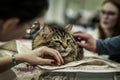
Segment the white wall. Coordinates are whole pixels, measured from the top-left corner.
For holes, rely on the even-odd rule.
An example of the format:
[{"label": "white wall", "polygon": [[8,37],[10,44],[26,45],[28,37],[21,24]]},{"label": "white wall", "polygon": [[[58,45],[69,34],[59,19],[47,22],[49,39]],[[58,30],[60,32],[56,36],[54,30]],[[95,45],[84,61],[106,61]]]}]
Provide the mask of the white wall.
[{"label": "white wall", "polygon": [[46,21],[51,22],[56,22],[64,24],[64,12],[66,8],[66,0],[49,0],[50,2],[50,6],[46,16]]}]

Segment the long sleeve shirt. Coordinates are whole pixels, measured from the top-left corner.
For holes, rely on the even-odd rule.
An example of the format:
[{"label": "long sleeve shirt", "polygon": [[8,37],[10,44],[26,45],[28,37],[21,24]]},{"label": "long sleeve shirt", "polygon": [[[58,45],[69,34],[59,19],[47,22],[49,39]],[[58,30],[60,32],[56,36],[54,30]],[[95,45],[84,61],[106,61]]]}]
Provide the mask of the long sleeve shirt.
[{"label": "long sleeve shirt", "polygon": [[120,55],[120,36],[115,36],[117,37],[109,38],[108,38],[104,40],[97,40],[96,47],[97,45],[97,53],[101,55],[103,54],[112,55]]}]

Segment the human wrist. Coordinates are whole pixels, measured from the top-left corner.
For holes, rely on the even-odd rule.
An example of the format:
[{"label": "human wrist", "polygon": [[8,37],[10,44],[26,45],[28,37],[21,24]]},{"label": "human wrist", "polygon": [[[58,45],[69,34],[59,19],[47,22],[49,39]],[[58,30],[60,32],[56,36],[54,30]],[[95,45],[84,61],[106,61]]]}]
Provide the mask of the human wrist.
[{"label": "human wrist", "polygon": [[25,62],[24,61],[24,56],[20,54],[16,54],[15,57],[17,64]]},{"label": "human wrist", "polygon": [[15,66],[17,63],[17,61],[14,53],[11,57],[12,57],[12,62]]}]

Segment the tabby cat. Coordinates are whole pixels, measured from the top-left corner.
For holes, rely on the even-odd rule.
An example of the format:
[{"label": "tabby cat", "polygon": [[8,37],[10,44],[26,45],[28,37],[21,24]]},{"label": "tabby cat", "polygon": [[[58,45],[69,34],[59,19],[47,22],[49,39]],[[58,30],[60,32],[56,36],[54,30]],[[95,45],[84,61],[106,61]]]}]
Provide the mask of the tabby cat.
[{"label": "tabby cat", "polygon": [[72,25],[68,25],[67,27],[59,27],[55,25],[45,25],[40,31],[34,38],[32,42],[32,49],[38,48],[42,46],[45,46],[58,50],[63,58],[65,63],[67,63],[73,61],[79,60],[82,59],[83,55],[83,49],[80,47],[78,47],[73,36],[71,34]]}]

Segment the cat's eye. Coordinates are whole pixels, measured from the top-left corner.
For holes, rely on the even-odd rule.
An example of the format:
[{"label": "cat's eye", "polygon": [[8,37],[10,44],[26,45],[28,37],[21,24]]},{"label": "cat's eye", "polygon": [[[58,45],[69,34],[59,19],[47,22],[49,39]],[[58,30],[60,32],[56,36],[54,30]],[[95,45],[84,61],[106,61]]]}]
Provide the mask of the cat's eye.
[{"label": "cat's eye", "polygon": [[57,43],[61,44],[61,42],[57,40],[54,42]]},{"label": "cat's eye", "polygon": [[59,41],[55,41],[57,43],[61,43]]}]

